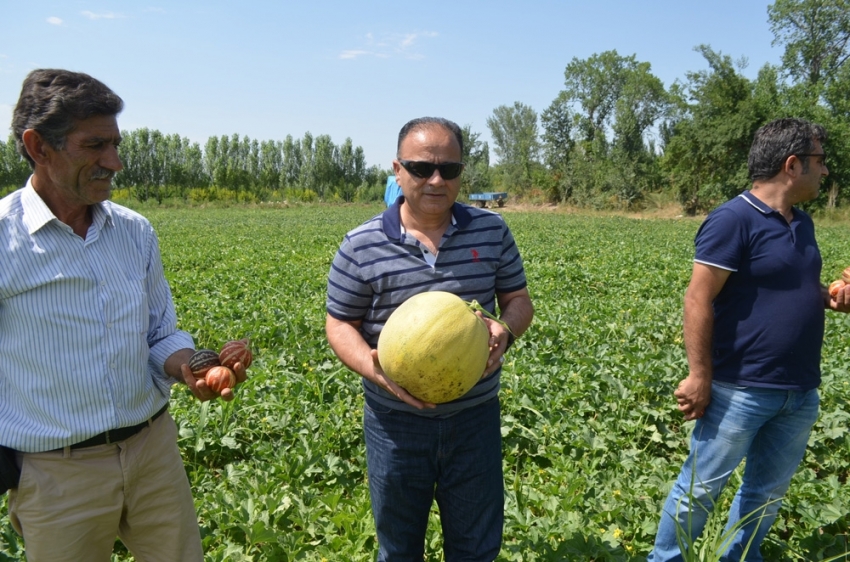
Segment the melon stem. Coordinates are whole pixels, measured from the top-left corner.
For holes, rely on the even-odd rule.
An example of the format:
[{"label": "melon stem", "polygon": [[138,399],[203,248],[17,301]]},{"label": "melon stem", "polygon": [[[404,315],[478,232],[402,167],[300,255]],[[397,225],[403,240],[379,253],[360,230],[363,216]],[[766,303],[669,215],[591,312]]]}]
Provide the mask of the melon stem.
[{"label": "melon stem", "polygon": [[504,327],[510,334],[516,337],[516,334],[514,334],[506,322],[503,321],[488,311],[474,299],[470,302],[466,302],[467,306],[472,310],[476,312],[480,312],[486,316],[490,319],[498,323]]}]

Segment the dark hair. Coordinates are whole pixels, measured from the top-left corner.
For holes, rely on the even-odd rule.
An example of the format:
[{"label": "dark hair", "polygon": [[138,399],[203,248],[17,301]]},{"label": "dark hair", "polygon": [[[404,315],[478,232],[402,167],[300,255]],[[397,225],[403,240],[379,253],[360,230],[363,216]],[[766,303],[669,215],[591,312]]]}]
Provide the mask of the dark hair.
[{"label": "dark hair", "polygon": [[403,141],[411,132],[427,128],[433,126],[439,126],[451,132],[455,137],[460,148],[461,155],[463,155],[463,138],[461,128],[454,122],[444,118],[434,117],[420,117],[412,120],[405,124],[400,131],[398,138],[397,155],[399,155],[401,146]]},{"label": "dark hair", "polygon": [[[824,142],[827,137],[825,129],[821,126],[802,119],[792,118],[782,118],[770,122],[760,128],[756,133],[749,153],[748,164],[749,176],[752,181],[771,179],[780,172],[784,163],[789,156],[799,154],[811,154],[815,147],[815,141]],[[807,157],[803,162],[803,172],[807,174],[809,165]]]},{"label": "dark hair", "polygon": [[38,69],[29,73],[24,81],[19,99],[13,113],[12,128],[18,152],[34,167],[35,163],[30,157],[23,144],[22,137],[25,130],[32,129],[39,133],[47,144],[57,150],[64,148],[66,136],[73,130],[77,122],[94,116],[114,116],[123,110],[123,100],[103,83],[86,74],[57,69]]}]

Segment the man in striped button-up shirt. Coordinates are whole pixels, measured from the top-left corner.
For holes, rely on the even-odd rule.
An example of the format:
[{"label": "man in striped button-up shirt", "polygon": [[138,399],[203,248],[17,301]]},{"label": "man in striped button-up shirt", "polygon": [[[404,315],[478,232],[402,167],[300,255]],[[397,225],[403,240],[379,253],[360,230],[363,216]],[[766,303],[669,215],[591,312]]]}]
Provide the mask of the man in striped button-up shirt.
[{"label": "man in striped button-up shirt", "polygon": [[[0,201],[0,445],[11,449],[20,469],[20,483],[9,491],[9,518],[24,538],[28,560],[109,561],[117,534],[138,560],[201,560],[203,556],[191,492],[176,443],[176,426],[166,410],[171,384],[184,381],[199,400],[217,397],[203,382],[195,381],[186,365],[193,352],[192,336],[178,329],[169,287],[164,277],[157,239],[149,222],[136,213],[108,201],[113,175],[123,168],[116,149],[121,140],[116,117],[124,105],[121,99],[102,83],[85,74],[56,70],[35,70],[26,78],[12,120],[17,146],[34,170],[26,186]],[[244,380],[246,371],[239,365],[237,378]],[[228,390],[222,398],[233,399]]]}]

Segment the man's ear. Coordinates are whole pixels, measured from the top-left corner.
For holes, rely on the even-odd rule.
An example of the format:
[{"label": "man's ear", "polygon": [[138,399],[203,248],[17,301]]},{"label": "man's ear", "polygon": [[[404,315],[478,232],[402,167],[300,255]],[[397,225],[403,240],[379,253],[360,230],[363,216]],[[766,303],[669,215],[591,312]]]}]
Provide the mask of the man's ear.
[{"label": "man's ear", "polygon": [[782,171],[792,177],[796,177],[802,169],[802,163],[800,159],[795,155],[789,155],[785,160],[782,167]]},{"label": "man's ear", "polygon": [[38,132],[33,129],[26,129],[22,135],[22,140],[25,148],[30,157],[38,165],[45,166],[48,162],[52,149]]}]

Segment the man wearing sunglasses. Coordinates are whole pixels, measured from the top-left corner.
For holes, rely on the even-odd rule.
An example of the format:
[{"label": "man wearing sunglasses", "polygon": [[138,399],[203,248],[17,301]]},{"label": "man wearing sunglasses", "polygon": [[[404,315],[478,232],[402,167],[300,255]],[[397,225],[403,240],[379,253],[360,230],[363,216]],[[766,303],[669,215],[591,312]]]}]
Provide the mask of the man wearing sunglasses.
[{"label": "man wearing sunglasses", "polygon": [[712,212],[698,230],[692,277],[684,298],[684,337],[690,372],[673,393],[686,420],[697,420],[692,432],[690,453],[664,506],[650,562],[679,561],[700,535],[722,489],[743,459],[747,458],[742,482],[732,503],[726,528],[730,537],[721,561],[761,561],[760,545],[772,525],[792,477],[802,459],[819,408],[820,358],[826,309],[842,312],[850,311],[850,293],[845,289],[832,298],[820,281],[822,263],[811,218],[795,206],[817,197],[822,179],[828,174],[822,145],[827,135],[822,127],[797,119],[778,119],[758,129],[748,157],[752,188]]},{"label": "man wearing sunglasses", "polygon": [[[500,551],[503,517],[503,483],[498,392],[500,371],[507,348],[529,327],[533,314],[522,261],[510,231],[499,214],[457,203],[462,170],[462,130],[453,122],[438,118],[421,118],[408,122],[399,133],[397,158],[392,165],[403,195],[385,211],[347,234],[331,266],[328,285],[326,332],[332,348],[346,366],[361,375],[365,394],[364,422],[370,492],[379,545],[378,561],[422,560],[428,517],[435,498],[440,510],[446,561],[493,561]],[[438,405],[421,402],[384,375],[377,358],[377,340],[384,323],[398,306],[417,293],[440,290],[453,293],[468,301],[476,300],[510,327],[485,319],[490,332],[490,358],[478,384],[458,400]]]}]

